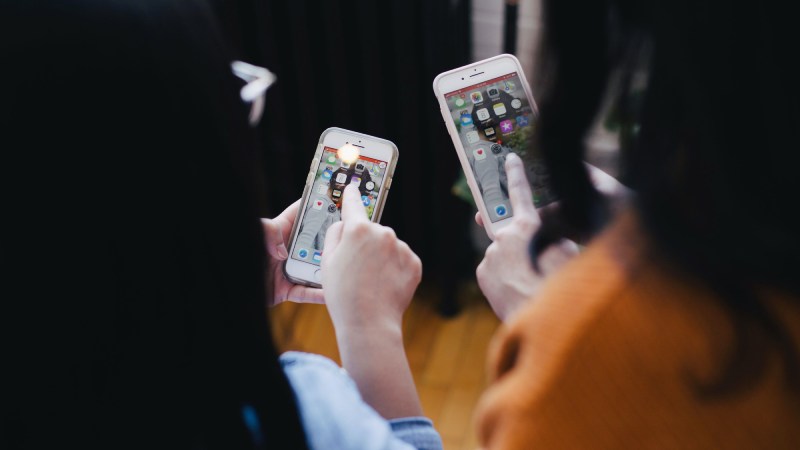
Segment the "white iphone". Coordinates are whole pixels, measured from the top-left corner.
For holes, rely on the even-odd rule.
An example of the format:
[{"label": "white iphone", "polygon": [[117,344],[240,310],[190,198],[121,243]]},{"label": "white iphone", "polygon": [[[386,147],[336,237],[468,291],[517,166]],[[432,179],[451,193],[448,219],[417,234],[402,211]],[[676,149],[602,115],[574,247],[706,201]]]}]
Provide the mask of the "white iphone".
[{"label": "white iphone", "polygon": [[434,80],[433,87],[446,126],[451,137],[488,235],[492,240],[496,231],[508,224],[514,213],[509,200],[506,175],[504,165],[506,156],[511,152],[518,154],[525,163],[536,207],[541,207],[553,200],[553,195],[549,187],[548,178],[541,155],[534,149],[533,138],[537,123],[537,108],[519,62],[513,55],[504,54],[440,74]]},{"label": "white iphone", "polygon": [[340,210],[344,188],[351,183],[357,184],[368,216],[374,223],[379,221],[391,184],[399,154],[396,145],[387,140],[338,128],[329,128],[322,133],[306,181],[301,204],[290,238],[289,257],[284,264],[284,273],[291,282],[321,288],[320,265],[324,250],[324,242],[328,227],[341,219]]}]

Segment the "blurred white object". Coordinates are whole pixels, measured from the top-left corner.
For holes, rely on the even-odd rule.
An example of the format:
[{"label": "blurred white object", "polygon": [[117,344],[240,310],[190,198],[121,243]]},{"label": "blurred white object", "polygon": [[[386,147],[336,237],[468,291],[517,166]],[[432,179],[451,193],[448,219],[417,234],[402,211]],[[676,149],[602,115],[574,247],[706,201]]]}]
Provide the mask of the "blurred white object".
[{"label": "blurred white object", "polygon": [[251,104],[251,108],[249,116],[249,122],[253,127],[258,123],[263,113],[266,91],[277,79],[275,75],[265,68],[240,61],[233,61],[231,65],[232,73],[248,83],[240,90],[240,95],[243,101]]}]

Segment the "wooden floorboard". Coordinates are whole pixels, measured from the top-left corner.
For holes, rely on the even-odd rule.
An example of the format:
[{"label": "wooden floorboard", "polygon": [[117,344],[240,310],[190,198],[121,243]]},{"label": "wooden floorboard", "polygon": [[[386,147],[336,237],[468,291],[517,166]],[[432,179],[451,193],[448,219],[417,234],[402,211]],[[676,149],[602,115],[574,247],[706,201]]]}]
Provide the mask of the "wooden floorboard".
[{"label": "wooden floorboard", "polygon": [[[447,450],[476,449],[477,445],[472,424],[472,418],[474,407],[485,385],[485,366],[487,346],[500,323],[474,286],[468,286],[460,292],[462,311],[458,316],[448,319],[440,317],[435,310],[438,299],[435,289],[421,289],[406,313],[403,326],[405,348],[425,413],[432,420],[441,434]],[[303,305],[287,303],[271,309],[271,321],[277,345],[281,351],[294,350],[318,353],[340,362],[332,324],[323,305]]]}]

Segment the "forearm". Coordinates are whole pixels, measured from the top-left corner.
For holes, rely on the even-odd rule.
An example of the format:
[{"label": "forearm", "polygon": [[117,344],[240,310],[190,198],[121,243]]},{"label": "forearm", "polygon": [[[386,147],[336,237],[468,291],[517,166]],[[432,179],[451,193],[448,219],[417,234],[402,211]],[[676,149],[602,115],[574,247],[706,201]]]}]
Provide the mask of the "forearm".
[{"label": "forearm", "polygon": [[401,325],[395,326],[337,330],[337,338],[343,366],[355,381],[364,400],[385,418],[390,419],[402,417],[420,416],[423,414],[403,345]]}]

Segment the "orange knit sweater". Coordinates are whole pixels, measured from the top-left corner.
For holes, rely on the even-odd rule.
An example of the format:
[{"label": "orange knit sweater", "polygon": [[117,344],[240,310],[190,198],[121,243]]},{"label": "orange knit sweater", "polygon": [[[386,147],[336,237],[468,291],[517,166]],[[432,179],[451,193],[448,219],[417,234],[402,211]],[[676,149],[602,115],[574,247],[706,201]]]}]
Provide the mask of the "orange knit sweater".
[{"label": "orange knit sweater", "polygon": [[[553,277],[531,303],[498,332],[489,353],[490,385],[479,403],[475,417],[480,442],[488,449],[659,448],[800,449],[800,396],[787,390],[780,358],[772,351],[766,374],[753,389],[715,400],[700,400],[693,389],[699,381],[708,380],[718,373],[732,348],[733,325],[710,290],[668,270],[647,256],[635,219],[626,215],[599,237],[583,253]],[[768,305],[791,332],[796,343],[800,342],[800,302],[772,295]]]}]

